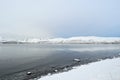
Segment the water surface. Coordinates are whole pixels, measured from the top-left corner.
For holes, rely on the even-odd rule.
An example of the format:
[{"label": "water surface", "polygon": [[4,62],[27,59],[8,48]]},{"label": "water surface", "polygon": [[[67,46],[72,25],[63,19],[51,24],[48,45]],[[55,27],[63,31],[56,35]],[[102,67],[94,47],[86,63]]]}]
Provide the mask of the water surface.
[{"label": "water surface", "polygon": [[[0,44],[0,76],[2,77],[8,74],[11,74],[24,71],[27,70],[37,68],[42,70],[44,68],[46,69],[51,66],[57,66],[68,65],[72,63],[74,58],[78,58],[82,61],[81,64],[86,63],[84,62],[94,61],[98,59],[103,59],[112,57],[117,56],[119,55],[120,51],[120,45],[118,44]],[[0,79],[2,79],[1,77]]]}]

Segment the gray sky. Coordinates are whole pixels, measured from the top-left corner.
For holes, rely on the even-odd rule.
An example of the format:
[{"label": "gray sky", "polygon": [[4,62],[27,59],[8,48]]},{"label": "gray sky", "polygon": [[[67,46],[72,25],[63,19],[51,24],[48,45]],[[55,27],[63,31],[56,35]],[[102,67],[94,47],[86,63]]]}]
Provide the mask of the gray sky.
[{"label": "gray sky", "polygon": [[35,38],[52,37],[62,37],[81,36],[120,36],[120,4],[120,0],[0,0],[0,36],[1,36],[5,38],[20,38],[31,37]]}]

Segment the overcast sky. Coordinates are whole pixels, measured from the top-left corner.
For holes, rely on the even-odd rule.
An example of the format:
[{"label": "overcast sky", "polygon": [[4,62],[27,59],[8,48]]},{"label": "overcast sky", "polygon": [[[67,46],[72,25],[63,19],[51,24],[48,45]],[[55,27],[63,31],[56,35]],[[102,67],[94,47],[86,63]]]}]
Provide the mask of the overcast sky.
[{"label": "overcast sky", "polygon": [[119,36],[120,38],[120,0],[0,0],[0,36],[4,37],[5,38],[18,38],[31,37],[35,38],[46,37],[64,37],[83,36]]}]

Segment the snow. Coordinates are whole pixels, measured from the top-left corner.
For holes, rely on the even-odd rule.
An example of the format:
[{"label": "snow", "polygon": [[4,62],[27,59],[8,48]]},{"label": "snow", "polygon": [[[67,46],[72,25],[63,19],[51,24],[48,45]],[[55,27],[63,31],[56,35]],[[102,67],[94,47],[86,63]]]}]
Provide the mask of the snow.
[{"label": "snow", "polygon": [[36,38],[32,39],[28,39],[27,42],[34,43],[36,43],[40,41],[40,39],[34,39]]},{"label": "snow", "polygon": [[[120,42],[120,38],[116,37],[98,37],[92,36],[88,36],[86,37],[74,37],[68,38],[61,40],[63,43],[107,43]],[[57,39],[56,41],[58,41]]]},{"label": "snow", "polygon": [[[39,39],[37,38],[29,39],[21,41],[22,40],[17,40],[17,41],[29,43],[49,43],[56,44],[54,43],[62,44],[66,43],[64,44],[69,43],[87,43],[91,44],[96,43],[94,44],[99,43],[120,43],[120,37],[103,37],[89,36],[83,37],[85,36],[81,37],[77,37],[65,38],[60,38],[46,39]],[[1,40],[1,39],[0,37],[0,42],[5,41],[9,41],[7,40]]]},{"label": "snow", "polygon": [[70,71],[57,74],[50,75],[43,77],[37,80],[120,80],[120,58],[113,58],[115,59],[110,59],[104,60],[97,62],[92,63],[85,65],[81,65],[83,66],[76,67]]},{"label": "snow", "polygon": [[90,43],[88,44],[93,43],[120,43],[120,37],[98,37],[92,36],[89,36],[85,37],[78,37],[64,38],[60,38],[46,39],[43,40],[39,39],[31,39],[26,42],[33,42],[38,43],[36,42],[43,43],[41,42],[48,43],[53,43],[53,44],[57,43],[61,44],[66,43]]}]

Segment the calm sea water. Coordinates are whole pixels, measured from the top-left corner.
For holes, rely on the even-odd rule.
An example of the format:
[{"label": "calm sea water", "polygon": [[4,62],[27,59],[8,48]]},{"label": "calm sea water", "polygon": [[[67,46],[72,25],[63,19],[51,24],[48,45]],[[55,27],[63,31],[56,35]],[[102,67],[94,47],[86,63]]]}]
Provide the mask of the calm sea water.
[{"label": "calm sea water", "polygon": [[80,58],[82,60],[86,60],[86,59],[90,60],[104,58],[109,57],[118,56],[120,52],[120,44],[0,44],[0,76],[16,72],[25,70],[36,67],[42,68],[43,67],[47,67],[51,65],[62,65],[71,63],[74,58]]}]

